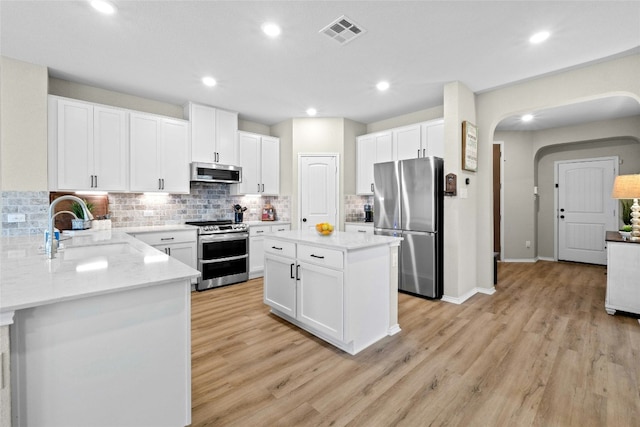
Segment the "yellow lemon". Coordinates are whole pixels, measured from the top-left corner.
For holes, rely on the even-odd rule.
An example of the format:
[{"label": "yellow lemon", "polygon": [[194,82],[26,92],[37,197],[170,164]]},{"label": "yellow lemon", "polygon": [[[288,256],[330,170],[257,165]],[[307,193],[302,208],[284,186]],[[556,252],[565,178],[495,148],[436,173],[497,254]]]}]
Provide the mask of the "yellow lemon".
[{"label": "yellow lemon", "polygon": [[323,223],[322,226],[322,230],[324,231],[328,230],[329,226],[328,227],[327,223]]}]

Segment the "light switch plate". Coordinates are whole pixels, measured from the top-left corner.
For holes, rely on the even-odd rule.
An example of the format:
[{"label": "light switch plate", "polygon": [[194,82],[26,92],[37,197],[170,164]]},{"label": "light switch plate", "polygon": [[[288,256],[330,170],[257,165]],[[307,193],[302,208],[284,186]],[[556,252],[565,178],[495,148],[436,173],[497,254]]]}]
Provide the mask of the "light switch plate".
[{"label": "light switch plate", "polygon": [[25,222],[26,221],[26,217],[25,214],[15,213],[13,214],[8,214],[8,218],[7,218],[9,223]]}]

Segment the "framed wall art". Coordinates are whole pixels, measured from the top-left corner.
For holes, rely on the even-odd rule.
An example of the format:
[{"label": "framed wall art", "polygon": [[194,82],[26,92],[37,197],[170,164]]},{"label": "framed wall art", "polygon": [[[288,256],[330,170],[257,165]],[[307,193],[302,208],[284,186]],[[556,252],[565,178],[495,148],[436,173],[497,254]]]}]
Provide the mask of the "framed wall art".
[{"label": "framed wall art", "polygon": [[477,127],[469,122],[465,120],[462,124],[462,169],[468,171],[477,172]]}]

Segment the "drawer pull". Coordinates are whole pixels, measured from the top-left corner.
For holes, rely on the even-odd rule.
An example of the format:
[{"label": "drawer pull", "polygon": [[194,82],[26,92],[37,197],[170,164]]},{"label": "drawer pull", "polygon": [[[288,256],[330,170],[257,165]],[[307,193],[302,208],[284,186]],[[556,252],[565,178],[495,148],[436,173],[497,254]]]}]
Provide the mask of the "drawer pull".
[{"label": "drawer pull", "polygon": [[264,233],[264,231],[262,230],[258,230],[257,229],[256,234],[260,233]]},{"label": "drawer pull", "polygon": [[364,230],[356,230],[361,233],[365,233],[368,231]]},{"label": "drawer pull", "polygon": [[171,238],[162,238],[159,240],[164,241],[169,241],[174,240],[174,237],[169,237]]},{"label": "drawer pull", "polygon": [[320,256],[313,254],[312,254],[309,256],[320,259],[324,259],[325,258],[324,256]]},{"label": "drawer pull", "polygon": [[300,265],[298,265],[300,264],[296,265],[296,280],[299,281],[300,279],[299,275],[299,271]]},{"label": "drawer pull", "polygon": [[272,246],[272,249],[278,250],[282,250],[284,248],[280,247]]},{"label": "drawer pull", "polygon": [[294,276],[293,268],[295,264],[291,263],[293,264],[290,264],[290,278],[292,279],[296,278]]}]

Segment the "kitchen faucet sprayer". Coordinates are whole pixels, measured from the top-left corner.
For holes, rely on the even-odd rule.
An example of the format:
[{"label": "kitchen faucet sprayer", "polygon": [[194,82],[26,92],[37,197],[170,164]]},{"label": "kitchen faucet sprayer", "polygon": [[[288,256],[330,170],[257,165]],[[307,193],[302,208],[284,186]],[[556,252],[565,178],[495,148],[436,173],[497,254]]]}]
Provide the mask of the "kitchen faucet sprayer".
[{"label": "kitchen faucet sprayer", "polygon": [[53,259],[57,250],[55,243],[54,232],[54,221],[56,214],[54,214],[55,207],[60,201],[69,200],[79,203],[83,211],[85,219],[93,220],[93,215],[91,214],[84,201],[78,197],[70,195],[65,195],[56,199],[50,204],[48,212],[48,235],[47,240],[45,243],[45,249],[48,259]]}]

